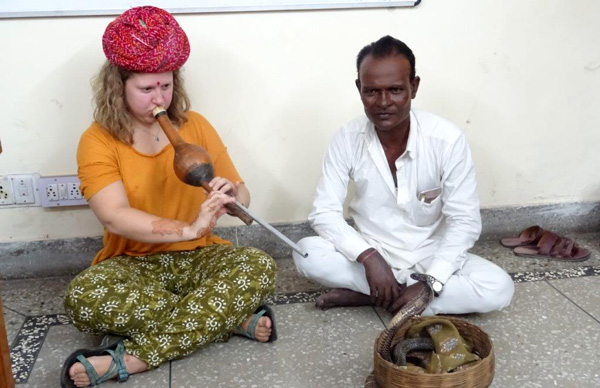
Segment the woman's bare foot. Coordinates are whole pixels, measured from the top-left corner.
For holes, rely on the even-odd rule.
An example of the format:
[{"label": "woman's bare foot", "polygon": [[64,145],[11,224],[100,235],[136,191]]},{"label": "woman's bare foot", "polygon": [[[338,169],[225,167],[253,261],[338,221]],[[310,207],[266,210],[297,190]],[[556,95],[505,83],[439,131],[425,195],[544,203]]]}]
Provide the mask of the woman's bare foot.
[{"label": "woman's bare foot", "polygon": [[[266,342],[268,341],[272,331],[271,327],[272,323],[270,318],[266,316],[262,316],[258,320],[255,331],[253,334],[257,341],[262,342]],[[251,315],[246,321],[242,322],[239,326],[245,331],[247,331],[249,325],[254,315]]]},{"label": "woman's bare foot", "polygon": [[[78,363],[73,364],[69,370],[69,374],[74,383],[78,387],[86,387],[90,385],[90,380],[84,366],[79,361]],[[129,374],[133,374],[142,372],[148,370],[148,364],[145,362],[133,356],[125,353],[124,358],[126,369]],[[98,374],[101,378],[106,373],[112,361],[112,357],[109,355],[105,356],[95,356],[87,358]]]},{"label": "woman's bare foot", "polygon": [[317,298],[315,305],[318,308],[324,310],[335,307],[341,307],[372,306],[373,304],[369,295],[364,294],[347,289],[341,288],[335,288]]}]

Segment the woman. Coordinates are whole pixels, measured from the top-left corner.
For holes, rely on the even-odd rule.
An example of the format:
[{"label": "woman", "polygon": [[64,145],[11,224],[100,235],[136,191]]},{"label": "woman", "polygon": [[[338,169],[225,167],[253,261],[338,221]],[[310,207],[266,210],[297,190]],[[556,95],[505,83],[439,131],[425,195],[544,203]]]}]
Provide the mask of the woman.
[{"label": "woman", "polygon": [[[179,70],[189,56],[189,45],[186,35],[171,15],[162,9],[147,6],[129,9],[108,26],[103,37],[103,47],[107,60],[94,83],[95,99],[95,121],[81,136],[77,156],[81,189],[95,215],[105,227],[104,246],[94,259],[91,266],[76,277],[69,286],[65,298],[65,309],[77,328],[85,332],[113,334],[119,337],[106,337],[99,348],[76,351],[65,361],[62,377],[62,387],[96,385],[110,379],[126,380],[129,375],[157,367],[167,360],[183,357],[211,342],[227,340],[231,333],[241,334],[262,342],[275,341],[276,335],[272,311],[266,306],[258,307],[273,290],[276,268],[273,259],[256,248],[236,247],[210,233],[217,220],[227,211],[224,205],[237,201],[248,207],[250,196],[216,131],[201,115],[191,112]],[[208,196],[203,189],[184,184],[175,175],[172,165],[174,150],[151,112],[157,105],[166,108],[169,116],[185,141],[203,146],[212,157],[215,177],[209,184],[213,190]]]}]

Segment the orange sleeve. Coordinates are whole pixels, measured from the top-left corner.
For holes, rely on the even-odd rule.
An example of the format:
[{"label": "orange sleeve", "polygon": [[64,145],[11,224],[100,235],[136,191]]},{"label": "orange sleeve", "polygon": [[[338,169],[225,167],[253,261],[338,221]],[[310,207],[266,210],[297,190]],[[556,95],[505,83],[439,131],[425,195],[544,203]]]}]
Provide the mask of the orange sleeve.
[{"label": "orange sleeve", "polygon": [[78,176],[81,182],[80,188],[83,195],[87,201],[95,194],[103,188],[110,184],[122,179],[119,167],[116,141],[101,127],[94,122],[81,136],[77,151]]}]

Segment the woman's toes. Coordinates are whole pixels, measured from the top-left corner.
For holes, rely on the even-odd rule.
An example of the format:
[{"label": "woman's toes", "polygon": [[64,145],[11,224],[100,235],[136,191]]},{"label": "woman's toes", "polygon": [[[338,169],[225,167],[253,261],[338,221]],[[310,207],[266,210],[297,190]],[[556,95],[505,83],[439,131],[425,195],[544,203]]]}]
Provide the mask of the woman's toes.
[{"label": "woman's toes", "polygon": [[269,317],[261,317],[258,322],[255,332],[255,336],[259,342],[264,342],[268,341],[272,331],[271,327],[272,323]]},{"label": "woman's toes", "polygon": [[77,362],[71,366],[70,371],[69,369],[69,374],[71,378],[77,386],[84,386],[83,383],[84,385],[87,381],[89,384],[89,378],[86,371],[84,367],[81,363]]}]

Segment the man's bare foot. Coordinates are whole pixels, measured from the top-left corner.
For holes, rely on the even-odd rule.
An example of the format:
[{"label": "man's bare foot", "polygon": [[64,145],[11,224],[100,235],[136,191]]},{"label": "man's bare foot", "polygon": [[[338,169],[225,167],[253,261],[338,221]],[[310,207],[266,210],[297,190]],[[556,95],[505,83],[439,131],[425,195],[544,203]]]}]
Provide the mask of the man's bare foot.
[{"label": "man's bare foot", "polygon": [[347,289],[341,288],[335,288],[317,298],[315,305],[318,309],[326,310],[333,307],[345,307],[350,306],[354,307],[359,306],[372,306],[373,304],[369,295],[364,294]]},{"label": "man's bare foot", "polygon": [[[73,364],[69,370],[69,374],[74,383],[78,387],[86,387],[90,385],[90,380],[84,366],[79,361],[78,363]],[[148,364],[145,362],[129,354],[125,353],[124,358],[126,369],[129,374],[133,374],[142,372],[148,370]],[[112,357],[109,355],[105,356],[95,356],[87,358],[98,374],[101,378],[106,373],[112,361]]]},{"label": "man's bare foot", "polygon": [[[262,342],[266,342],[268,341],[272,331],[271,327],[272,323],[270,318],[266,316],[259,317],[255,330],[253,334],[257,341]],[[250,323],[254,315],[245,321],[240,324],[240,327],[246,332]]]}]

